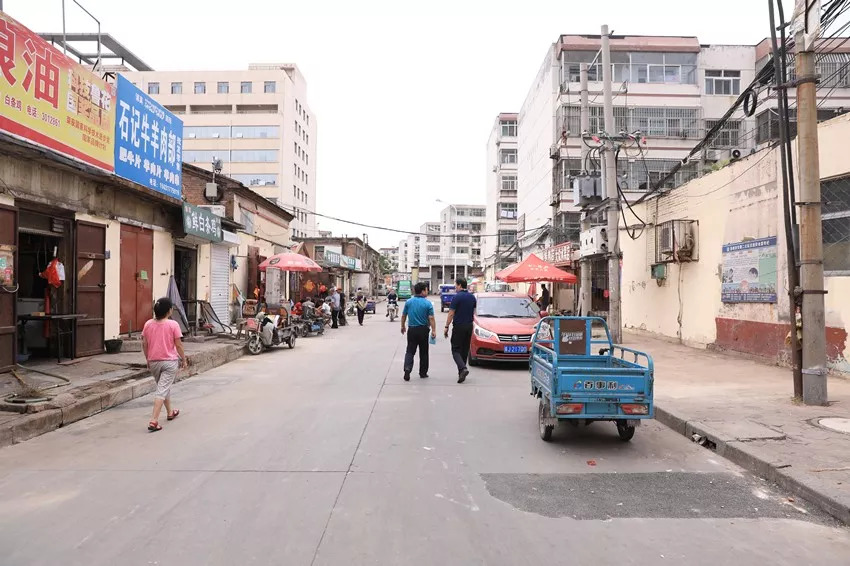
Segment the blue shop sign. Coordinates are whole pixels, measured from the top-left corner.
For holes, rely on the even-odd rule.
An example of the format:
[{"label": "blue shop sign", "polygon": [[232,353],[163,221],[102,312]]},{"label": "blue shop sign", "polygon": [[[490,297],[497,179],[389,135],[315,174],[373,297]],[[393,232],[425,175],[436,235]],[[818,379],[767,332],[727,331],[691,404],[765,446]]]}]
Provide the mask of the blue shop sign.
[{"label": "blue shop sign", "polygon": [[182,199],[182,160],[183,124],[181,120],[135,86],[120,74],[117,81],[117,94],[115,130],[115,174],[175,199]]}]

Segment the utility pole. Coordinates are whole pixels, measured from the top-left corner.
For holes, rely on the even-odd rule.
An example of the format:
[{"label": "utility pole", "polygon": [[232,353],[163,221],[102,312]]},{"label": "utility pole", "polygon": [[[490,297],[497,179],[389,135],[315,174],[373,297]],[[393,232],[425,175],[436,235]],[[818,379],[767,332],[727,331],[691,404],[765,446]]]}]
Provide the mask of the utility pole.
[{"label": "utility pole", "polygon": [[[798,50],[796,60],[798,116],[798,143],[800,186],[800,201],[796,204],[800,206],[800,262],[802,297],[802,351],[803,402],[808,405],[826,405],[828,400],[826,355],[822,221],[817,118],[816,81],[813,46],[806,46],[801,33],[797,37]],[[795,321],[792,321],[792,332],[796,331]]]},{"label": "utility pole", "polygon": [[617,165],[613,138],[617,136],[613,110],[612,75],[609,34],[608,25],[603,25],[601,29],[601,39],[603,75],[604,127],[605,135],[603,156],[606,194],[608,205],[607,215],[608,255],[608,271],[609,307],[608,324],[614,343],[622,343],[622,334],[620,280],[619,220],[620,202],[617,181]]},{"label": "utility pole", "polygon": [[[584,135],[589,132],[589,117],[588,66],[585,62],[580,64],[580,131],[579,136],[581,140],[581,172],[586,173],[585,165],[589,153],[589,149],[584,140]],[[586,258],[581,261],[580,268],[580,311],[582,316],[588,316],[592,308],[592,268],[593,262],[591,258]],[[589,215],[586,211],[582,211],[580,228],[581,232],[589,231],[591,227]]]}]

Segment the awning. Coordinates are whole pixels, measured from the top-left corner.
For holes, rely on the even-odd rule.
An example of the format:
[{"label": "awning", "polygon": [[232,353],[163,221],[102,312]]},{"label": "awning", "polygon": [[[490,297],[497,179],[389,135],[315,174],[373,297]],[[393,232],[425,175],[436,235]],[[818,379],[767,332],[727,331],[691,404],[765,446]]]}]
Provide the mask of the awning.
[{"label": "awning", "polygon": [[509,283],[530,282],[542,282],[577,283],[577,278],[574,274],[564,271],[549,263],[542,260],[533,253],[521,262],[512,265],[496,274],[496,279]]}]

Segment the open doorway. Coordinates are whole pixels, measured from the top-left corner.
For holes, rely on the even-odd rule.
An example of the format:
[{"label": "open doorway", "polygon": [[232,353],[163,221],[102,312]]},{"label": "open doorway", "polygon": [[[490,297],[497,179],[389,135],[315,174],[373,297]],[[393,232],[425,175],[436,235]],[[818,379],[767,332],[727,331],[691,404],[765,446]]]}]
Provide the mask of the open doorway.
[{"label": "open doorway", "polygon": [[174,267],[173,271],[178,292],[184,307],[190,328],[197,328],[197,250],[193,248],[176,245],[174,249]]},{"label": "open doorway", "polygon": [[18,277],[19,287],[16,300],[17,312],[23,323],[19,337],[18,359],[24,360],[34,357],[63,356],[72,357],[73,347],[70,330],[63,328],[61,333],[55,333],[52,324],[69,324],[61,321],[35,320],[23,320],[26,316],[64,315],[73,313],[73,278],[66,276],[66,272],[71,273],[73,269],[72,219],[52,212],[21,208],[19,213],[18,248]]}]

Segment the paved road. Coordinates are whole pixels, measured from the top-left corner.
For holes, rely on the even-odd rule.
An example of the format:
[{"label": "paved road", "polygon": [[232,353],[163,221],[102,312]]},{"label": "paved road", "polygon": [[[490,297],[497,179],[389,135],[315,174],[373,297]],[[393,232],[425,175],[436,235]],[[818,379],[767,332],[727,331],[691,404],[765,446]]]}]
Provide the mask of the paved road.
[{"label": "paved road", "polygon": [[581,430],[558,429],[554,443],[542,443],[537,434],[536,403],[527,393],[527,375],[521,368],[477,368],[466,383],[458,386],[444,340],[435,348],[430,379],[402,382],[403,338],[381,314],[367,318],[366,327],[346,327],[323,337],[300,340],[293,351],[282,349],[242,359],[177,385],[173,394],[184,415],[156,435],[144,432],[151,399],[140,399],[29,442],[0,450],[0,565],[241,565],[252,564],[509,565],[543,563],[599,564],[776,565],[847,565],[850,554],[850,532],[654,422],[640,428],[632,443],[621,443],[612,424],[599,423]]}]

